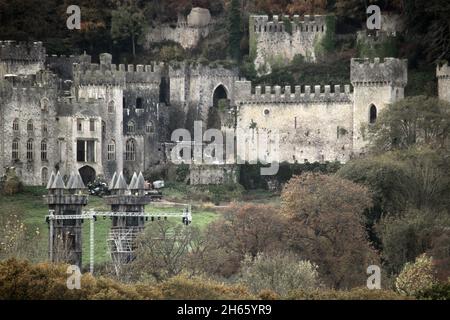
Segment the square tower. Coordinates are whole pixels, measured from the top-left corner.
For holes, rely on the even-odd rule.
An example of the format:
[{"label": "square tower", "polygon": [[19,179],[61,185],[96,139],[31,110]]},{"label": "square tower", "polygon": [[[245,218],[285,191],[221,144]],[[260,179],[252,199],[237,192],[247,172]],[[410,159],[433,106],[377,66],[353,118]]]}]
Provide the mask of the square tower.
[{"label": "square tower", "polygon": [[365,149],[367,144],[367,127],[375,123],[379,114],[386,106],[404,98],[404,89],[407,83],[407,60],[392,58],[385,58],[383,61],[376,57],[372,62],[370,59],[351,59],[351,82],[354,87],[353,102],[353,154],[357,156],[365,153]]}]

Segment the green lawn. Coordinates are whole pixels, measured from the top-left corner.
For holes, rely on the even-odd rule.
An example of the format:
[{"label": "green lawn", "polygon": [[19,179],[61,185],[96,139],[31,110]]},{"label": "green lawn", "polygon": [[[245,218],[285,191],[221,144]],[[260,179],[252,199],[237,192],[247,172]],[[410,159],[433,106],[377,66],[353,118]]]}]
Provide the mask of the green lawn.
[{"label": "green lawn", "polygon": [[[23,220],[28,230],[33,231],[38,227],[40,231],[39,241],[42,247],[48,248],[48,225],[45,221],[45,216],[49,213],[43,197],[46,193],[45,189],[41,188],[26,188],[25,192],[12,196],[0,196],[0,215],[16,214]],[[95,243],[94,250],[96,263],[100,263],[108,261],[109,257],[106,240],[111,224],[110,218],[99,217],[95,223]],[[211,210],[200,209],[200,210],[193,209],[192,212],[193,221],[192,225],[203,228],[220,216]],[[89,234],[90,230],[89,221],[85,220],[83,223],[83,265],[89,264]],[[182,211],[183,206],[164,206],[158,203],[146,206],[146,212],[173,212]],[[108,206],[104,203],[103,199],[96,197],[90,197],[86,209],[104,210],[108,210]]]}]

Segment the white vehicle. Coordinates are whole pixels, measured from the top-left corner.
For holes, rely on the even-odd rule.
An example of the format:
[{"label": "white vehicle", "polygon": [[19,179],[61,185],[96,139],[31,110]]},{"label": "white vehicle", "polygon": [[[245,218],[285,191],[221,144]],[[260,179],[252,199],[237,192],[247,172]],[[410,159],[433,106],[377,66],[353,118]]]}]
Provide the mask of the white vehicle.
[{"label": "white vehicle", "polygon": [[162,180],[156,180],[158,181],[154,181],[153,184],[154,189],[159,189],[164,188],[164,181]]}]

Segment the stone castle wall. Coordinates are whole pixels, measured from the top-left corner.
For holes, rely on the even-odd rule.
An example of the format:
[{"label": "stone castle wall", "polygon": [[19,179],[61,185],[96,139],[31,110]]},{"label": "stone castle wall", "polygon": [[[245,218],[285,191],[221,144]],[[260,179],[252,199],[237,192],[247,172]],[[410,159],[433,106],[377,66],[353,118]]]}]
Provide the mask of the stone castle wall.
[{"label": "stone castle wall", "polygon": [[[24,182],[33,185],[42,185],[47,178],[44,171],[51,172],[57,163],[55,155],[57,151],[57,125],[54,120],[56,116],[57,92],[56,82],[52,75],[45,72],[41,72],[34,76],[18,77],[10,78],[3,83],[3,89],[2,98],[0,102],[1,132],[0,176],[6,173],[6,168],[13,167]],[[16,141],[18,148],[18,158],[13,160],[13,145]],[[41,144],[45,142],[46,157],[41,157]],[[31,153],[31,159],[26,153]]]},{"label": "stone castle wall", "polygon": [[[290,86],[285,87],[283,93],[280,86],[272,87],[265,87],[263,94],[260,86],[255,88],[255,92],[251,94],[249,82],[238,82],[236,86],[244,88],[239,93],[237,128],[245,133],[243,137],[238,137],[238,145],[244,145],[240,141],[250,147],[249,151],[242,150],[241,159],[252,161],[261,160],[257,148],[257,141],[260,136],[266,137],[274,145],[268,147],[269,153],[264,161],[269,162],[276,161],[293,163],[333,161],[345,162],[350,158],[352,151],[352,119],[353,105],[351,89],[348,84],[344,87],[336,86],[332,92],[331,87],[315,86],[313,91],[310,86],[303,87],[297,86],[293,93]],[[275,134],[279,134],[279,150],[276,146]]]},{"label": "stone castle wall", "polygon": [[202,38],[206,37],[210,32],[214,24],[211,19],[211,16],[209,10],[197,7],[192,9],[188,16],[186,17],[179,16],[176,25],[170,24],[163,24],[151,27],[147,33],[145,46],[148,50],[153,42],[154,43],[168,41],[172,41],[178,43],[185,49],[191,49],[196,47]]},{"label": "stone castle wall", "polygon": [[0,41],[0,76],[2,77],[7,74],[13,74],[20,75],[18,74],[29,75],[34,74],[44,69],[45,65],[46,52],[42,42],[22,43],[17,43],[14,41]]},{"label": "stone castle wall", "polygon": [[202,119],[206,119],[209,108],[213,106],[213,99],[214,91],[220,86],[224,87],[231,104],[234,104],[234,83],[238,79],[238,70],[235,68],[228,69],[221,66],[213,67],[199,64],[195,65],[190,65],[183,63],[169,66],[170,92],[170,103],[184,106],[185,112],[191,106],[197,110]]},{"label": "stone castle wall", "polygon": [[250,18],[249,30],[250,34],[250,54],[254,62],[256,70],[261,74],[269,73],[274,65],[285,65],[293,60],[296,55],[302,55],[306,61],[316,62],[318,48],[327,32],[326,16],[306,16],[301,21],[299,16],[295,15],[292,19],[288,16],[280,16],[274,15],[271,21],[267,15],[252,15]]}]

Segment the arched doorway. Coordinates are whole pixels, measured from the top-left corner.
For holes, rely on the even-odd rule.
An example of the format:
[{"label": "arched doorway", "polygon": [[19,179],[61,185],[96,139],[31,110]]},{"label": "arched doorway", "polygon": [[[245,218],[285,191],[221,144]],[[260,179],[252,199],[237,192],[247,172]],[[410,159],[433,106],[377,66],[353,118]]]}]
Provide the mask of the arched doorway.
[{"label": "arched doorway", "polygon": [[87,184],[94,181],[96,176],[96,172],[95,171],[92,167],[88,166],[85,166],[81,168],[80,167],[79,172],[80,174],[84,184],[87,186]]},{"label": "arched doorway", "polygon": [[220,129],[222,124],[221,117],[221,113],[227,112],[228,103],[229,105],[227,91],[225,87],[221,84],[216,87],[213,93],[213,105],[209,108],[208,113],[207,124],[207,128],[213,128]]},{"label": "arched doorway", "polygon": [[226,100],[228,99],[227,95],[227,91],[225,87],[221,84],[219,85],[218,85],[214,91],[213,96],[213,106],[215,107],[219,107],[219,101],[222,100]]}]

